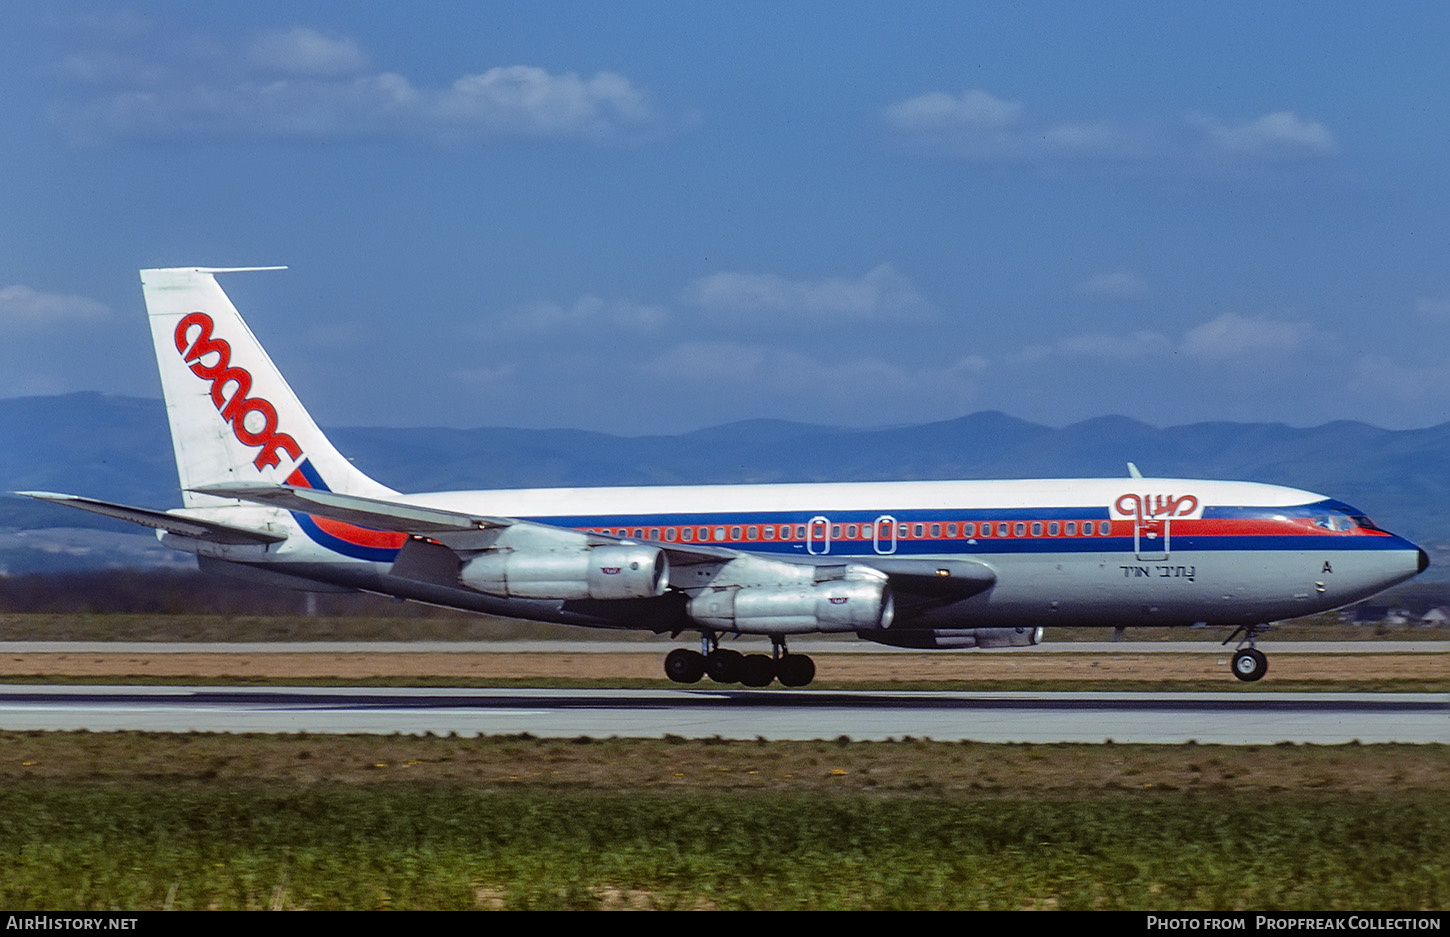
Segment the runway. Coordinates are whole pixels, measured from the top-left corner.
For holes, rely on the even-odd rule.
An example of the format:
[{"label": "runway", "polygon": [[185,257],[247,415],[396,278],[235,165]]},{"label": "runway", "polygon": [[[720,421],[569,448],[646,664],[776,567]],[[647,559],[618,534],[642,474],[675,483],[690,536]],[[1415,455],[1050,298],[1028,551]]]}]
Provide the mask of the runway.
[{"label": "runway", "polygon": [[911,738],[1032,743],[1077,742],[1245,744],[1304,743],[1450,743],[1450,694],[1179,693],[904,692],[710,689],[596,690],[305,687],[108,686],[0,685],[0,729],[105,731],[509,735],[526,733],[540,737],[665,737],[794,740],[828,739],[877,740]]}]

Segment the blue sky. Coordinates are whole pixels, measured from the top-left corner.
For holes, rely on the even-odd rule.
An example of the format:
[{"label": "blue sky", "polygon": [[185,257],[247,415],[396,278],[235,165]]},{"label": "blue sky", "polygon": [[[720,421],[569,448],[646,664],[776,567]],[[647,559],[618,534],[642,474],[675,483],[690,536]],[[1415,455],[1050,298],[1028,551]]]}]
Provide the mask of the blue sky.
[{"label": "blue sky", "polygon": [[761,417],[857,426],[916,423],[992,408],[1053,425],[1114,413],[1164,425],[1211,420],[1263,420],[1305,425],[1350,418],[1401,429],[1450,421],[1450,55],[1450,6],[1442,3],[462,3],[0,3],[0,218],[0,397],[89,390],[157,395],[136,270],[146,266],[289,264],[289,272],[230,276],[224,284],[314,414],[325,424],[574,427],[632,434],[672,432]]}]

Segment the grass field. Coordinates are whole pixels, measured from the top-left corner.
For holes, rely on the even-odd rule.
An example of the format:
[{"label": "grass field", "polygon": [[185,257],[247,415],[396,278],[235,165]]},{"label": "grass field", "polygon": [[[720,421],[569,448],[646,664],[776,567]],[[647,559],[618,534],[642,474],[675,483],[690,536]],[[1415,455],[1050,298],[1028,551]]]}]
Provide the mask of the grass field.
[{"label": "grass field", "polygon": [[[0,907],[13,910],[532,908],[1097,909],[1308,912],[1441,910],[1450,905],[1450,745],[1253,746],[997,745],[922,741],[786,743],[666,740],[0,733]],[[1336,656],[1274,654],[1262,684],[1240,685],[1208,654],[819,654],[820,687],[943,689],[1204,689],[1250,693],[1295,689],[1446,691],[1450,684],[1445,653]],[[4,680],[105,680],[664,686],[654,654],[503,654],[442,655],[7,655],[0,668]],[[483,619],[244,618],[227,616],[0,615],[5,640],[250,641],[471,640],[554,637],[597,640],[611,634]],[[1328,627],[1299,623],[1276,633],[1282,638],[1445,640],[1432,631]],[[1222,640],[1217,633],[1146,631],[1129,637]],[[1102,639],[1101,632],[1049,633],[1049,640]]]},{"label": "grass field", "polygon": [[1445,780],[1446,746],[1037,746],[930,743],[799,743],[423,738],[255,737],[6,733],[0,741],[0,906],[15,910],[203,908],[1071,908],[1300,911],[1441,910],[1450,902],[1450,801]]}]

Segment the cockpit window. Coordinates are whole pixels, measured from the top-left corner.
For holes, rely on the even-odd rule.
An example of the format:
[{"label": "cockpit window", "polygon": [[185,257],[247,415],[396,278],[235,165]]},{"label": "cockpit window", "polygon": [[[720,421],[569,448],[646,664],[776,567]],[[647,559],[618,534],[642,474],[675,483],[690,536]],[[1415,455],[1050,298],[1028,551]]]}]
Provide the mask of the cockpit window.
[{"label": "cockpit window", "polygon": [[1344,531],[1352,529],[1354,525],[1348,516],[1327,514],[1325,515],[1315,515],[1314,520],[1315,525],[1330,531]]},{"label": "cockpit window", "polygon": [[1357,508],[1339,501],[1328,500],[1307,505],[1263,507],[1257,506],[1216,506],[1205,508],[1204,517],[1215,517],[1274,520],[1310,520],[1316,527],[1333,532],[1346,532],[1357,530],[1385,532]]},{"label": "cockpit window", "polygon": [[1385,532],[1367,516],[1352,506],[1336,501],[1327,501],[1306,507],[1312,510],[1315,524],[1331,531],[1346,531],[1357,529],[1380,532]]}]

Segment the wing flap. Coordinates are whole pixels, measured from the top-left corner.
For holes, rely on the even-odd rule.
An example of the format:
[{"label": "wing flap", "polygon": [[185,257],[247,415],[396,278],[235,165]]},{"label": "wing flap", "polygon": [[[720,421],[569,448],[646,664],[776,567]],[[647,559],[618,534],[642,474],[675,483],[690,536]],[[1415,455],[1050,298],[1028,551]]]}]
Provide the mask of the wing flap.
[{"label": "wing flap", "polygon": [[21,491],[15,494],[115,518],[180,536],[222,544],[237,545],[271,544],[287,540],[285,536],[167,512],[118,504],[72,495],[48,492]]}]

